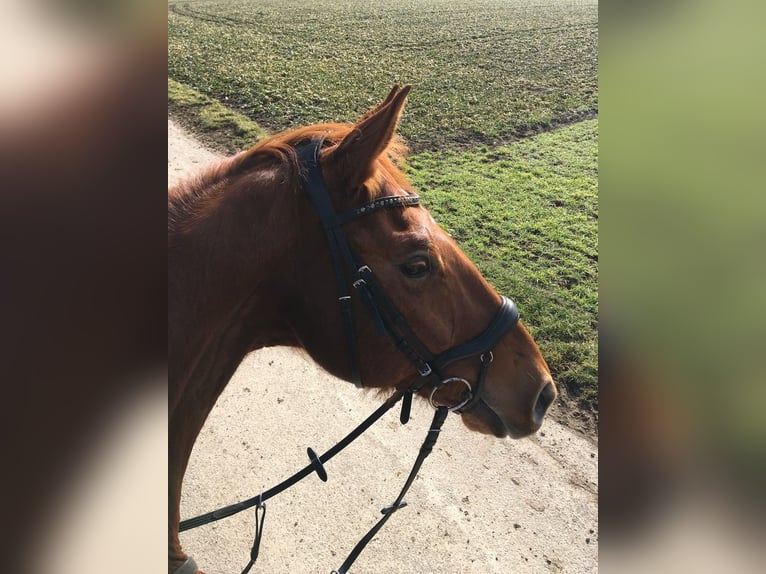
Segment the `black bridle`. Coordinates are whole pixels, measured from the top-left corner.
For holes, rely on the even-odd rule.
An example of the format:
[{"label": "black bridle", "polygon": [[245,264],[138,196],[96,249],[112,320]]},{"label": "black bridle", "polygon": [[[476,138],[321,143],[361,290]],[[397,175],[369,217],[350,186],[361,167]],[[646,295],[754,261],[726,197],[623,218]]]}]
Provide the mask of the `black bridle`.
[{"label": "black bridle", "polygon": [[[319,158],[322,139],[306,141],[295,148],[302,173],[304,188],[317,212],[328,243],[336,279],[338,299],[351,361],[352,379],[357,386],[362,386],[352,308],[352,292],[359,294],[381,335],[388,335],[419,373],[420,378],[408,388],[398,390],[366,419],[334,446],[320,456],[311,449],[306,449],[311,463],[292,476],[257,496],[181,522],[178,528],[181,532],[205,525],[255,506],[255,538],[244,574],[249,572],[258,556],[265,512],[265,502],[315,472],[323,482],[328,479],[324,464],[350,444],[402,399],[403,403],[400,419],[404,425],[409,419],[412,395],[431,383],[432,389],[429,399],[436,412],[412,469],[396,500],[381,511],[383,515],[352,550],[346,560],[333,574],[345,574],[364,548],[394,513],[407,504],[403,499],[437,440],[442,426],[449,412],[466,412],[478,403],[489,366],[493,360],[492,349],[519,320],[518,308],[510,299],[502,297],[501,304],[492,321],[479,336],[436,355],[417,337],[367,265],[360,262],[348,244],[342,226],[349,221],[387,208],[419,206],[419,198],[415,195],[382,197],[346,212],[336,212],[321,173]],[[474,386],[461,377],[443,377],[444,370],[455,362],[478,356],[481,363]],[[449,382],[462,382],[467,388],[459,404],[451,406],[436,406],[433,395]],[[190,558],[175,574],[196,572],[196,563]]]},{"label": "black bridle", "polygon": [[[448,408],[452,411],[464,412],[472,408],[478,403],[489,366],[493,359],[492,349],[508,331],[516,325],[519,315],[516,305],[508,298],[502,297],[501,305],[487,328],[477,337],[441,353],[435,356],[412,330],[374,275],[370,267],[361,262],[350,247],[343,230],[344,223],[389,208],[402,208],[419,205],[419,196],[411,195],[382,197],[353,209],[338,213],[332,203],[332,199],[321,172],[319,156],[323,141],[317,138],[303,143],[295,148],[301,166],[304,188],[319,216],[327,241],[335,274],[339,304],[351,363],[352,381],[358,386],[362,386],[352,308],[352,292],[357,293],[372,317],[379,334],[388,335],[422,377],[408,390],[415,393],[430,383],[432,388],[430,399],[434,406],[434,394],[449,382],[462,382],[466,387],[463,398],[458,404]],[[445,368],[455,362],[478,355],[480,362],[479,372],[474,385],[459,377],[444,377]]]}]

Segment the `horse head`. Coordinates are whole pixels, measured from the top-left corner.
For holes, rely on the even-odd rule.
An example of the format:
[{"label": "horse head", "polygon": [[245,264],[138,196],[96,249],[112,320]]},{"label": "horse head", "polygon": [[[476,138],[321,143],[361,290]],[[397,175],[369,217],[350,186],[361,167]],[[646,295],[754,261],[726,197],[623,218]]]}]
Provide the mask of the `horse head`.
[{"label": "horse head", "polygon": [[[483,336],[505,302],[453,240],[421,205],[414,203],[415,192],[397,165],[405,150],[395,132],[410,86],[395,87],[384,101],[352,126],[326,126],[322,144],[317,146],[317,161],[335,213],[353,213],[361,206],[373,206],[368,215],[344,218],[338,223],[355,259],[363,263],[410,332],[433,358]],[[355,359],[363,387],[383,389],[413,387],[437,404],[457,405],[465,401],[466,391],[475,395],[460,415],[468,428],[484,433],[519,438],[537,431],[557,394],[547,365],[534,341],[521,322],[509,323],[491,347],[453,361],[438,372],[444,385],[418,384],[423,375],[394,337],[382,336],[381,319],[363,298],[349,286],[354,320],[352,326],[355,349],[349,350],[338,305],[337,282],[354,283],[360,280],[353,269],[345,268],[341,278],[333,277],[333,263],[322,224],[306,194],[299,191],[299,223],[312,238],[296,251],[294,272],[299,276],[301,290],[290,322],[301,344],[318,363],[342,378],[351,379]],[[379,210],[382,198],[405,198]],[[476,388],[481,372],[482,386]]]}]

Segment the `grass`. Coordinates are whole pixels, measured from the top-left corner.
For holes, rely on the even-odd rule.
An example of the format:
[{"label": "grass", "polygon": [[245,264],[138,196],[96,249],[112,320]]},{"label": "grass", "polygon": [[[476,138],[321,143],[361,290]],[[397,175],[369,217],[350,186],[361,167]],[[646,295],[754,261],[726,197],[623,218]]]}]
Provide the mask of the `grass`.
[{"label": "grass", "polygon": [[414,150],[468,147],[478,142],[496,145],[550,129],[554,126],[594,116],[597,111],[597,2],[581,2],[514,0],[397,0],[377,4],[364,0],[203,0],[169,3],[168,34],[169,76],[235,109],[272,131],[326,121],[349,121],[383,97],[395,81],[413,83],[420,97],[412,98],[409,109],[411,120],[401,128]]},{"label": "grass", "polygon": [[266,131],[250,119],[227,108],[220,103],[172,79],[168,79],[168,111],[178,120],[193,131],[210,147],[219,151],[230,154],[249,147],[266,135]]},{"label": "grass", "polygon": [[408,175],[436,219],[455,239],[497,289],[517,301],[524,321],[539,344],[557,382],[583,407],[590,411],[598,409],[597,334],[598,284],[597,277],[598,221],[597,120],[589,120],[502,147],[481,146],[475,151],[424,152],[410,157]]}]

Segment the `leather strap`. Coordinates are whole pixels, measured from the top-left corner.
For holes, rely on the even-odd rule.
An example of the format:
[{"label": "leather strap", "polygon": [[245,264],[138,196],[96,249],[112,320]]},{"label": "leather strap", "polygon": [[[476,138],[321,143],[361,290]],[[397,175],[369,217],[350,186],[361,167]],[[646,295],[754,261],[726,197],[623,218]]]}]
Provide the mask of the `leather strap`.
[{"label": "leather strap", "polygon": [[395,501],[381,511],[383,516],[356,545],[341,566],[336,570],[332,571],[333,574],[345,574],[367,545],[394,513],[406,505],[403,499],[416,477],[424,461],[432,451],[433,447],[438,439],[439,434],[449,412],[448,407],[439,407],[436,411],[427,435],[420,449],[418,456],[406,481]]},{"label": "leather strap", "polygon": [[[282,492],[316,471],[316,460],[311,460],[310,464],[272,488],[254,497],[199,516],[181,521],[179,527],[179,532],[183,532],[233,515],[260,504]],[[334,457],[350,444],[371,426],[402,399],[405,391],[399,391],[390,397],[361,423],[333,447],[317,458],[321,463],[325,463]]]},{"label": "leather strap", "polygon": [[353,262],[353,257],[347,244],[329,193],[326,191],[326,187],[319,164],[319,153],[324,139],[313,139],[295,148],[300,164],[303,168],[302,175],[305,190],[318,214],[326,237],[334,269],[338,298],[351,364],[352,381],[358,388],[362,387],[351,301],[350,295],[344,271],[344,258],[347,265]]},{"label": "leather strap", "polygon": [[452,348],[436,356],[433,361],[434,365],[437,369],[442,369],[448,365],[459,360],[478,355],[491,350],[514,325],[518,322],[519,316],[518,308],[513,301],[503,296],[501,305],[495,316],[486,329],[477,337],[462,344]]},{"label": "leather strap", "polygon": [[384,208],[399,207],[405,207],[417,205],[421,202],[417,195],[407,195],[405,196],[391,196],[379,198],[356,208],[340,213],[337,217],[339,222],[343,224],[360,216],[367,215]]}]

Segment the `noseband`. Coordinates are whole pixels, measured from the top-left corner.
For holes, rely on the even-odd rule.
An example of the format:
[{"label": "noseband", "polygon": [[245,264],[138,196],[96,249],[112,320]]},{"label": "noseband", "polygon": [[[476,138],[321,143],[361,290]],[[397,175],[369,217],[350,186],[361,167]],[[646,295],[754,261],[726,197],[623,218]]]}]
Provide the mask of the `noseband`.
[{"label": "noseband", "polygon": [[[336,212],[322,174],[319,162],[319,155],[323,139],[313,139],[295,147],[301,168],[304,188],[318,214],[327,240],[335,274],[338,298],[351,364],[352,380],[357,387],[362,386],[352,308],[352,293],[357,294],[369,312],[380,335],[388,335],[420,374],[421,379],[408,390],[405,400],[411,400],[411,395],[431,383],[430,403],[436,408],[434,395],[449,382],[461,382],[467,387],[462,400],[457,404],[449,407],[449,411],[465,412],[476,406],[493,357],[492,350],[505,334],[517,324],[519,315],[515,302],[503,296],[501,305],[491,322],[479,336],[436,355],[417,337],[389,297],[369,267],[359,260],[348,243],[342,227],[345,223],[383,209],[416,206],[420,203],[418,195],[392,196],[382,197],[348,211]],[[479,371],[474,385],[459,377],[446,377],[442,374],[451,363],[476,356],[480,358]]]}]

